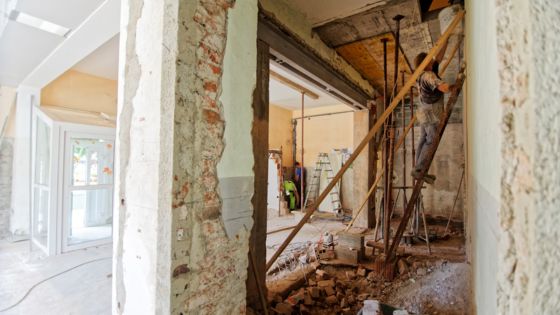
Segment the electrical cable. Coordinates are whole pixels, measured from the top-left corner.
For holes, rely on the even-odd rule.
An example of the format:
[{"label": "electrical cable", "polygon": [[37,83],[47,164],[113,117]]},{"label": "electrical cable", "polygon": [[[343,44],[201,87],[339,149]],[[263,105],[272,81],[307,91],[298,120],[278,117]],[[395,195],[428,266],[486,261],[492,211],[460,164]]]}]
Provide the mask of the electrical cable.
[{"label": "electrical cable", "polygon": [[2,313],[12,309],[22,303],[27,297],[31,292],[34,289],[41,284],[47,281],[64,274],[71,271],[88,264],[92,263],[109,259],[112,259],[112,257],[102,257],[104,258],[100,258],[84,262],[71,268],[58,273],[44,279],[38,282],[31,286],[23,296],[15,303],[10,306],[6,307],[7,308],[0,309],[0,313]]}]

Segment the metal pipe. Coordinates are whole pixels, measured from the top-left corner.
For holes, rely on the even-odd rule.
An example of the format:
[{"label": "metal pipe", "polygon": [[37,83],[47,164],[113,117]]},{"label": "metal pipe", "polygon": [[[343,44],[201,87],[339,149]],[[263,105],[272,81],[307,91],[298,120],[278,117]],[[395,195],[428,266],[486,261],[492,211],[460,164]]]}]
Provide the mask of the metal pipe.
[{"label": "metal pipe", "polygon": [[[304,171],[304,119],[302,119],[301,122],[301,153],[300,174],[300,208],[303,212],[304,211],[303,207],[304,187],[304,182],[305,178]],[[301,116],[304,117],[304,102],[305,92],[301,92]]]},{"label": "metal pipe", "polygon": [[394,48],[395,46],[395,57],[394,66],[393,85],[394,83],[392,94],[392,98],[396,95],[397,89],[398,74],[399,62],[399,58],[400,36],[400,21],[405,17],[402,15],[397,15],[393,17],[393,20],[396,21],[395,43]]},{"label": "metal pipe", "polygon": [[[405,122],[405,102],[403,97],[401,104],[401,120],[403,136],[402,156],[403,163],[402,174],[402,184],[405,188],[407,184],[406,177],[406,171],[407,153],[406,144],[405,127],[406,129]],[[407,201],[406,189],[404,189],[403,192],[403,212],[406,207]],[[404,86],[405,80],[405,72],[401,71],[402,82],[402,86]]]},{"label": "metal pipe", "polygon": [[[390,206],[389,197],[388,193],[391,189],[387,189],[389,180],[390,173],[386,170],[390,169],[388,168],[389,140],[388,132],[389,128],[389,123],[392,116],[392,112],[385,123],[385,134],[386,134],[384,143],[382,156],[383,160],[383,168],[387,172],[384,172],[384,185],[383,183],[384,190],[383,195],[384,193],[383,221],[382,232],[384,243],[384,252],[387,253],[389,248],[389,233],[390,217],[388,213]],[[384,95],[384,109],[387,110],[388,106],[388,93],[387,70],[387,38],[381,39],[383,46],[383,61]]]},{"label": "metal pipe", "polygon": [[328,113],[319,114],[303,116],[304,117],[300,117],[302,116],[294,118],[291,120],[298,120],[304,118],[312,118],[317,117],[334,115],[348,113],[353,113],[357,111],[350,110],[349,111],[345,111]]},{"label": "metal pipe", "polygon": [[[392,175],[393,175],[394,153],[394,147],[395,129],[393,125],[393,115],[392,112],[387,121],[388,141],[386,145],[387,154],[386,165],[384,192],[385,200],[385,215],[384,219],[385,223],[384,230],[384,245],[385,253],[387,253],[389,248],[390,228],[390,223],[394,204],[393,203],[392,184],[393,180]],[[396,31],[394,47],[395,51],[392,99],[396,95],[397,91],[399,60],[399,50],[400,28],[400,20],[405,17],[401,15],[396,15],[393,19],[396,23]],[[386,47],[384,47],[384,70],[386,70]]]},{"label": "metal pipe", "polygon": [[[412,126],[411,135],[411,169],[414,170],[415,168],[416,158],[415,137],[414,126]],[[414,96],[413,87],[411,87],[410,90],[410,116],[412,120],[415,116],[414,115]],[[416,208],[415,209],[415,219],[414,217],[411,223],[411,231],[414,235],[417,230],[418,222],[419,224]],[[413,186],[415,184],[415,180],[413,179],[412,178],[412,182]],[[416,221],[416,226],[415,224]]]}]

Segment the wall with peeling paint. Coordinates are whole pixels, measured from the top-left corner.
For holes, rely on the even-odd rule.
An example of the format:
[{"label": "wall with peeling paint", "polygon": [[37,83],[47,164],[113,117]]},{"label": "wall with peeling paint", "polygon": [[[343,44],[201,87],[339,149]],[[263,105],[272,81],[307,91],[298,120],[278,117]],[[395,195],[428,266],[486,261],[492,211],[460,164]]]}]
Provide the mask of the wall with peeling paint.
[{"label": "wall with peeling paint", "polygon": [[225,123],[224,140],[225,144],[221,160],[218,164],[219,188],[222,205],[222,215],[229,237],[235,237],[241,229],[251,231],[253,210],[251,203],[254,187],[254,179],[253,166],[254,162],[251,135],[253,116],[252,104],[253,100],[253,91],[256,85],[256,51],[257,29],[257,1],[237,1],[233,8],[229,10],[227,23],[228,35],[223,64],[222,89],[220,99],[222,103]]}]

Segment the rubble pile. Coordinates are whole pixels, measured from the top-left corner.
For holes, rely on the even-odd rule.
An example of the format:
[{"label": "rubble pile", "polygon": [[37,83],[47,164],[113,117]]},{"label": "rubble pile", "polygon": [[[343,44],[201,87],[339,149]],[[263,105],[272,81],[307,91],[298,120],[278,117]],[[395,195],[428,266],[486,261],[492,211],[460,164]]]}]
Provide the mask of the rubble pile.
[{"label": "rubble pile", "polygon": [[[335,266],[319,266],[307,280],[303,286],[288,293],[283,297],[280,293],[273,294],[270,302],[271,314],[357,314],[364,305],[364,301],[369,300],[387,301],[392,292],[412,283],[429,274],[435,269],[440,268],[448,262],[441,260],[431,260],[410,256],[405,259],[401,258],[397,263],[398,273],[393,282],[388,282],[373,271],[369,271],[361,266],[356,268]],[[409,309],[410,305],[399,305]],[[393,314],[392,311],[386,314]]]}]

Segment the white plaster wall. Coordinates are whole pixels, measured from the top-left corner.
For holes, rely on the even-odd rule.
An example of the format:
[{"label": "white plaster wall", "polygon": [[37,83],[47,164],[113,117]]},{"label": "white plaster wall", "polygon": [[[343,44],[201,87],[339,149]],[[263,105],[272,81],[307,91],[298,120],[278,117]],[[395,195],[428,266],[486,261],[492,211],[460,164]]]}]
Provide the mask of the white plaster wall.
[{"label": "white plaster wall", "polygon": [[501,119],[502,113],[499,101],[499,80],[498,75],[495,14],[494,3],[490,1],[478,1],[472,0],[466,2],[466,40],[467,80],[465,88],[466,105],[465,109],[467,136],[467,205],[468,209],[467,219],[468,243],[470,250],[469,259],[473,267],[472,277],[474,292],[474,310],[479,314],[497,314],[497,302],[496,281],[498,265],[498,257],[497,253],[499,234],[498,214],[500,205],[501,153]]},{"label": "white plaster wall", "polygon": [[[237,1],[228,14],[228,35],[223,64],[222,89],[220,100],[223,106],[225,125],[224,139],[225,147],[221,158],[217,166],[219,181],[219,189],[223,204],[222,215],[227,233],[229,237],[234,237],[242,228],[251,231],[253,210],[251,203],[254,187],[254,178],[253,167],[254,163],[251,133],[253,118],[253,111],[251,105],[253,101],[253,93],[256,83],[256,70],[257,16],[258,10],[256,1]],[[238,78],[250,78],[241,80]]]}]

